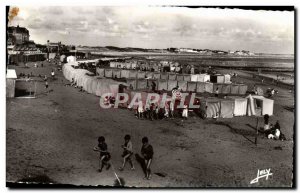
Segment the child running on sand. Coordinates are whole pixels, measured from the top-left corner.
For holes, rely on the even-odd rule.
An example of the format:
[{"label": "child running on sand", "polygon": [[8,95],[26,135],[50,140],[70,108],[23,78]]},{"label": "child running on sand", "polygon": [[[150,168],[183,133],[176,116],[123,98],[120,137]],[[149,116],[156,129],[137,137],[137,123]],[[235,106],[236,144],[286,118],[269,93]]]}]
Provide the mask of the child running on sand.
[{"label": "child running on sand", "polygon": [[142,140],[142,144],[143,144],[141,149],[141,153],[144,159],[146,168],[146,174],[144,179],[150,180],[151,178],[151,171],[150,167],[152,162],[154,152],[153,151],[153,147],[148,143],[148,139],[147,137],[143,137]]},{"label": "child running on sand", "polygon": [[134,170],[135,169],[132,161],[131,157],[133,154],[132,144],[130,135],[125,135],[124,139],[125,141],[124,145],[121,146],[124,150],[122,155],[123,159],[123,163],[122,167],[119,168],[120,171],[123,171],[126,163],[127,161],[129,162],[131,166],[131,170]]},{"label": "child running on sand", "polygon": [[111,166],[111,164],[109,162],[111,157],[109,152],[108,151],[107,144],[105,142],[105,138],[103,136],[99,136],[101,137],[98,137],[98,146],[94,147],[94,151],[96,151],[100,152],[99,163],[99,170],[97,171],[102,172],[103,167],[106,165],[106,169],[108,170]]}]

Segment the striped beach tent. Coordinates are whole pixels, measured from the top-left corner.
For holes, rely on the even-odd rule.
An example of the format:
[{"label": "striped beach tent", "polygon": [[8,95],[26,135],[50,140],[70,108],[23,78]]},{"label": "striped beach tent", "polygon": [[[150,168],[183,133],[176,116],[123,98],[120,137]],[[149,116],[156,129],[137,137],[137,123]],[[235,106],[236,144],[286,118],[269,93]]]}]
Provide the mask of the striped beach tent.
[{"label": "striped beach tent", "polygon": [[137,77],[138,79],[142,79],[145,78],[146,72],[142,71],[138,71],[137,73]]},{"label": "striped beach tent", "polygon": [[239,94],[239,85],[237,84],[231,84],[230,93],[233,94]]},{"label": "striped beach tent", "polygon": [[131,87],[134,89],[132,90],[136,90],[137,86],[137,80],[135,79],[126,79],[126,83],[129,85],[129,89]]},{"label": "striped beach tent", "polygon": [[207,83],[203,82],[197,82],[197,88],[196,89],[197,93],[204,93],[205,91],[205,84]]},{"label": "striped beach tent", "polygon": [[121,78],[121,69],[112,69],[112,72],[113,78]]},{"label": "striped beach tent", "polygon": [[168,78],[168,74],[166,73],[161,73],[160,79],[162,79],[167,80]]},{"label": "striped beach tent", "polygon": [[153,72],[153,78],[156,79],[161,79],[160,76],[161,78],[161,74],[159,72],[155,72],[154,74]]},{"label": "striped beach tent", "polygon": [[183,81],[184,79],[184,75],[180,74],[177,74],[176,79],[178,81]]},{"label": "striped beach tent", "polygon": [[168,80],[167,83],[168,81],[168,85],[167,90],[170,91],[174,88],[177,87],[177,81],[175,80]]},{"label": "striped beach tent", "polygon": [[129,70],[121,70],[121,78],[129,78]]},{"label": "striped beach tent", "polygon": [[187,91],[187,81],[180,80],[182,81],[177,81],[177,84],[179,88],[179,90],[183,90],[181,91],[185,92]]},{"label": "striped beach tent", "polygon": [[188,81],[187,84],[187,91],[196,92],[197,86],[197,82]]},{"label": "striped beach tent", "polygon": [[137,71],[133,70],[130,70],[129,73],[129,78],[137,78]]},{"label": "striped beach tent", "polygon": [[145,79],[137,79],[137,89],[146,89],[147,87],[147,80]]},{"label": "striped beach tent", "polygon": [[168,77],[169,80],[176,80],[176,74],[170,73]]},{"label": "striped beach tent", "polygon": [[207,106],[206,113],[208,118],[211,118],[217,116],[215,115],[220,115],[220,101],[216,100],[218,99],[210,98],[212,99],[206,99],[206,108]]},{"label": "striped beach tent", "polygon": [[158,90],[167,90],[168,88],[168,84],[167,80],[161,79],[159,79],[158,82]]},{"label": "striped beach tent", "polygon": [[105,77],[104,69],[102,68],[96,68],[96,72],[97,76],[101,77]]},{"label": "striped beach tent", "polygon": [[105,77],[110,78],[114,77],[113,76],[112,69],[105,69]]}]

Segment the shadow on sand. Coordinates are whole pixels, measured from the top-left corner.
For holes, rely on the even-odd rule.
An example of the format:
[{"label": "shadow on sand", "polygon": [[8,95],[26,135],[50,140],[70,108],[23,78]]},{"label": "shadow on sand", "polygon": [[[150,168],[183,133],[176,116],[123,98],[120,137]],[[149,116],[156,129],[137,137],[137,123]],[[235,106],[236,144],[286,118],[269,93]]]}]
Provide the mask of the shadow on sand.
[{"label": "shadow on sand", "polygon": [[[249,141],[254,144],[255,144],[255,139],[256,133],[252,131],[245,130],[243,129],[233,128],[230,124],[222,122],[215,122],[215,124],[220,125],[221,125],[225,126],[229,128],[231,132],[238,134],[242,136]],[[251,137],[255,137],[254,138],[253,140],[249,138],[249,136]],[[253,127],[252,126],[248,124],[248,126],[252,128],[253,130]]]}]

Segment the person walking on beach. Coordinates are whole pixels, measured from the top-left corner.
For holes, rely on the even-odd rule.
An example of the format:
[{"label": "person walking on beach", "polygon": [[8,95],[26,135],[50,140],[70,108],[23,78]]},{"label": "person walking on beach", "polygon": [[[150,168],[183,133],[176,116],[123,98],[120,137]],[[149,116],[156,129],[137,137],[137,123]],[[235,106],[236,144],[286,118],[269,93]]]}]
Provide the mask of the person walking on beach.
[{"label": "person walking on beach", "polygon": [[182,112],[182,117],[183,119],[187,119],[188,117],[188,106],[189,105],[185,104]]},{"label": "person walking on beach", "polygon": [[131,157],[133,154],[133,149],[131,140],[131,136],[127,134],[127,136],[126,134],[124,138],[125,142],[124,145],[121,146],[124,150],[122,155],[123,159],[123,165],[118,169],[121,171],[123,171],[126,163],[127,161],[129,162],[131,166],[131,170],[134,170],[135,169],[132,161]]},{"label": "person walking on beach", "polygon": [[49,85],[48,86],[48,81],[46,79],[45,83],[45,87],[46,93],[49,93],[48,89]]},{"label": "person walking on beach", "polygon": [[143,137],[142,140],[142,144],[143,144],[141,149],[141,153],[144,159],[145,164],[145,168],[146,172],[144,173],[146,173],[144,179],[150,180],[151,178],[151,171],[150,167],[152,162],[154,152],[153,151],[153,147],[149,144],[148,139],[147,137]]},{"label": "person walking on beach", "polygon": [[51,76],[53,80],[55,77],[55,73],[53,69],[51,72]]},{"label": "person walking on beach", "polygon": [[94,151],[100,152],[99,163],[99,167],[98,171],[101,172],[102,172],[103,167],[106,165],[106,169],[108,170],[111,166],[110,162],[109,162],[111,157],[109,152],[108,151],[107,144],[105,142],[105,138],[103,136],[99,136],[101,137],[98,137],[98,146],[94,147]]},{"label": "person walking on beach", "polygon": [[170,103],[170,118],[172,118],[173,120],[174,116],[174,103],[172,100]]}]

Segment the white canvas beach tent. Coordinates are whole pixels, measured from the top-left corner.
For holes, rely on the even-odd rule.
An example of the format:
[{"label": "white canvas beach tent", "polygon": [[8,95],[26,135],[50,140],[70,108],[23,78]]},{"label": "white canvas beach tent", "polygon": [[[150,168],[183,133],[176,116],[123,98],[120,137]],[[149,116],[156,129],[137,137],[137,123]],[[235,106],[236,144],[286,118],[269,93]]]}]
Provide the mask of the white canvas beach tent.
[{"label": "white canvas beach tent", "polygon": [[208,118],[211,118],[217,115],[218,114],[220,114],[220,102],[218,98],[213,98],[213,97],[211,98],[206,98],[205,101],[205,106],[207,107],[206,109],[206,113]]},{"label": "white canvas beach tent", "polygon": [[72,67],[72,63],[68,63],[63,65],[63,73],[65,78],[71,82],[73,78],[74,80],[77,85],[78,86],[82,86],[84,91],[85,90],[89,93],[94,94],[98,96],[100,96],[105,93],[112,93],[112,95],[116,95],[117,94],[119,89],[119,85],[122,84],[126,86],[128,86],[128,84],[121,82],[115,81],[111,79],[104,79],[106,78],[97,79],[99,78],[92,76],[87,75],[92,73],[87,70],[83,69],[76,69]]},{"label": "white canvas beach tent", "polygon": [[236,116],[245,116],[247,113],[247,102],[248,102],[247,98],[245,98],[237,96],[231,96],[227,98],[234,100],[234,108],[233,115]]},{"label": "white canvas beach tent", "polygon": [[247,111],[247,115],[250,116],[252,115],[261,116],[268,114],[270,116],[274,115],[273,114],[274,102],[274,100],[266,98],[262,96],[254,95],[250,95],[246,97],[248,100]]},{"label": "white canvas beach tent", "polygon": [[220,117],[225,118],[233,118],[234,113],[234,109],[235,101],[231,99],[227,98],[228,99],[221,99],[220,102]]},{"label": "white canvas beach tent", "polygon": [[122,69],[121,72],[121,78],[129,78],[129,70],[126,70]]},{"label": "white canvas beach tent", "polygon": [[225,74],[224,77],[224,83],[231,83],[231,78],[230,74]]},{"label": "white canvas beach tent", "polygon": [[210,80],[210,75],[206,74],[199,74],[198,77],[198,82],[209,82]]},{"label": "white canvas beach tent", "polygon": [[197,82],[198,80],[198,75],[196,74],[192,74],[191,77],[191,81],[193,82]]},{"label": "white canvas beach tent", "polygon": [[68,56],[67,59],[67,63],[76,62],[76,57],[74,56]]},{"label": "white canvas beach tent", "polygon": [[102,68],[98,68],[97,66],[96,71],[97,76],[102,77],[102,78],[105,77],[104,69]]}]

